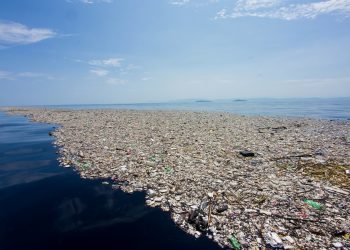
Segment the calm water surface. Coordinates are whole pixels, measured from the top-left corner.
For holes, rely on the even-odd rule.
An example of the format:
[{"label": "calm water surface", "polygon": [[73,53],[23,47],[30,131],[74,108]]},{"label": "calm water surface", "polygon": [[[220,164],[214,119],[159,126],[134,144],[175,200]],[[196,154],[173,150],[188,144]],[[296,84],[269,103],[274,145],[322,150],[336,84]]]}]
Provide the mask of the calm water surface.
[{"label": "calm water surface", "polygon": [[87,109],[91,108],[96,109],[102,108],[119,109],[157,110],[181,110],[204,111],[212,111],[227,112],[246,115],[288,116],[295,117],[306,117],[326,119],[335,119],[350,120],[350,98],[298,98],[294,99],[263,99],[233,100],[216,100],[209,102],[198,102],[194,101],[161,103],[129,104],[92,105],[73,105],[47,106],[54,108]]},{"label": "calm water surface", "polygon": [[100,180],[83,180],[71,169],[65,169],[58,166],[56,151],[52,144],[52,139],[47,133],[53,129],[52,125],[47,124],[29,123],[26,118],[18,116],[9,116],[0,111],[0,250],[24,249],[28,250],[67,249],[178,249],[221,249],[213,242],[204,237],[196,239],[179,229],[171,220],[170,215],[155,208],[145,207],[145,198],[143,193],[127,194],[120,191],[114,191],[107,185],[102,185]]}]

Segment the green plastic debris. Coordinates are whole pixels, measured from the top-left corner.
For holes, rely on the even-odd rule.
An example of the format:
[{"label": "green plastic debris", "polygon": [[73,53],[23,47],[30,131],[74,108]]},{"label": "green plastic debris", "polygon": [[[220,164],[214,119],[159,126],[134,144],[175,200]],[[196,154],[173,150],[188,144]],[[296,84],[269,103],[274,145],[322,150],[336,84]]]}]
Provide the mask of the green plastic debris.
[{"label": "green plastic debris", "polygon": [[241,246],[237,239],[232,235],[233,236],[229,237],[229,240],[232,246],[235,250],[240,250],[241,248]]},{"label": "green plastic debris", "polygon": [[323,209],[323,205],[317,202],[311,200],[305,199],[304,202],[316,209],[318,210],[322,210]]},{"label": "green plastic debris", "polygon": [[83,169],[89,169],[91,166],[91,164],[89,163],[85,163],[82,165]]},{"label": "green plastic debris", "polygon": [[170,173],[174,170],[169,166],[165,166],[165,172]]}]

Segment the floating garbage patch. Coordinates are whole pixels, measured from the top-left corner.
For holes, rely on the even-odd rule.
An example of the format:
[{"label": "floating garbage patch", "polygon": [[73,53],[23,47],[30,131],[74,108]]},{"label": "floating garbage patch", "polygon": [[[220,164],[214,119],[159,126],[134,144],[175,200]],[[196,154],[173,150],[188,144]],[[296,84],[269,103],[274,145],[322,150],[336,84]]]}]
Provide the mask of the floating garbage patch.
[{"label": "floating garbage patch", "polygon": [[102,184],[131,193],[135,191],[146,191],[146,204],[153,207],[158,206],[165,211],[169,211],[175,223],[185,231],[197,237],[205,235],[223,247],[235,249],[350,249],[350,121],[333,121],[299,118],[248,117],[224,113],[165,111],[100,110],[13,109],[9,112],[28,116],[35,121],[62,125],[51,134],[56,137],[55,143],[59,146],[60,163],[64,167],[74,167],[80,174],[82,178],[95,178],[109,179]]}]

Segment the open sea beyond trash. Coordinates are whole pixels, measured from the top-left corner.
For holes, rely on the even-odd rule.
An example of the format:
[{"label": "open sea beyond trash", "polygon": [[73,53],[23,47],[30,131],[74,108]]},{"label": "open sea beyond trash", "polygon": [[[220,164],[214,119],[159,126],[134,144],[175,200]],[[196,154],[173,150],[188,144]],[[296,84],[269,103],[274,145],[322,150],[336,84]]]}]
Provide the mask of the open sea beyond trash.
[{"label": "open sea beyond trash", "polygon": [[[27,118],[20,116],[12,116],[0,111],[0,250],[12,250],[23,249],[30,250],[53,249],[156,249],[221,249],[216,243],[204,237],[195,238],[185,233],[172,222],[170,214],[159,209],[145,206],[145,194],[141,192],[131,194],[126,194],[119,190],[113,190],[110,185],[103,185],[101,180],[93,180],[81,179],[73,169],[66,169],[59,166],[57,159],[56,149],[52,143],[53,138],[48,135],[55,125],[29,122]],[[248,115],[291,116],[317,118],[335,120],[350,120],[350,98],[314,99],[260,99],[216,101],[200,100],[152,104],[76,105],[46,106],[50,108],[93,109],[105,108],[122,109],[155,110],[181,110],[229,112]]]},{"label": "open sea beyond trash", "polygon": [[241,99],[219,100],[202,100],[204,99],[161,103],[147,103],[125,104],[100,104],[78,105],[66,105],[44,106],[50,108],[87,109],[125,109],[148,110],[175,110],[198,111],[221,112],[227,112],[245,115],[281,116],[294,117],[306,117],[324,119],[333,119],[350,120],[350,97],[343,98],[302,98],[280,99]]}]

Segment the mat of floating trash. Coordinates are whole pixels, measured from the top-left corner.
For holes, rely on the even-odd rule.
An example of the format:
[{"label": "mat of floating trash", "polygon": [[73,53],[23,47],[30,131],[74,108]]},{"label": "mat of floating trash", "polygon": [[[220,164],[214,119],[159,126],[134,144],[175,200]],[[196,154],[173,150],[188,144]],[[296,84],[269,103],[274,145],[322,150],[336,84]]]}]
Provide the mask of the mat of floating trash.
[{"label": "mat of floating trash", "polygon": [[349,171],[350,159],[350,121],[332,121],[298,118],[249,117],[223,113],[164,111],[98,110],[75,110],[13,109],[9,112],[30,116],[35,121],[62,125],[52,133],[56,138],[55,142],[59,147],[60,163],[65,167],[75,167],[83,178],[110,178],[112,187],[121,189],[127,192],[146,191],[146,203],[150,206],[160,206],[164,211],[169,211],[175,223],[185,231],[197,237],[203,234],[212,239],[222,246],[238,249],[256,249],[263,248],[286,249],[325,249],[350,247]]}]

